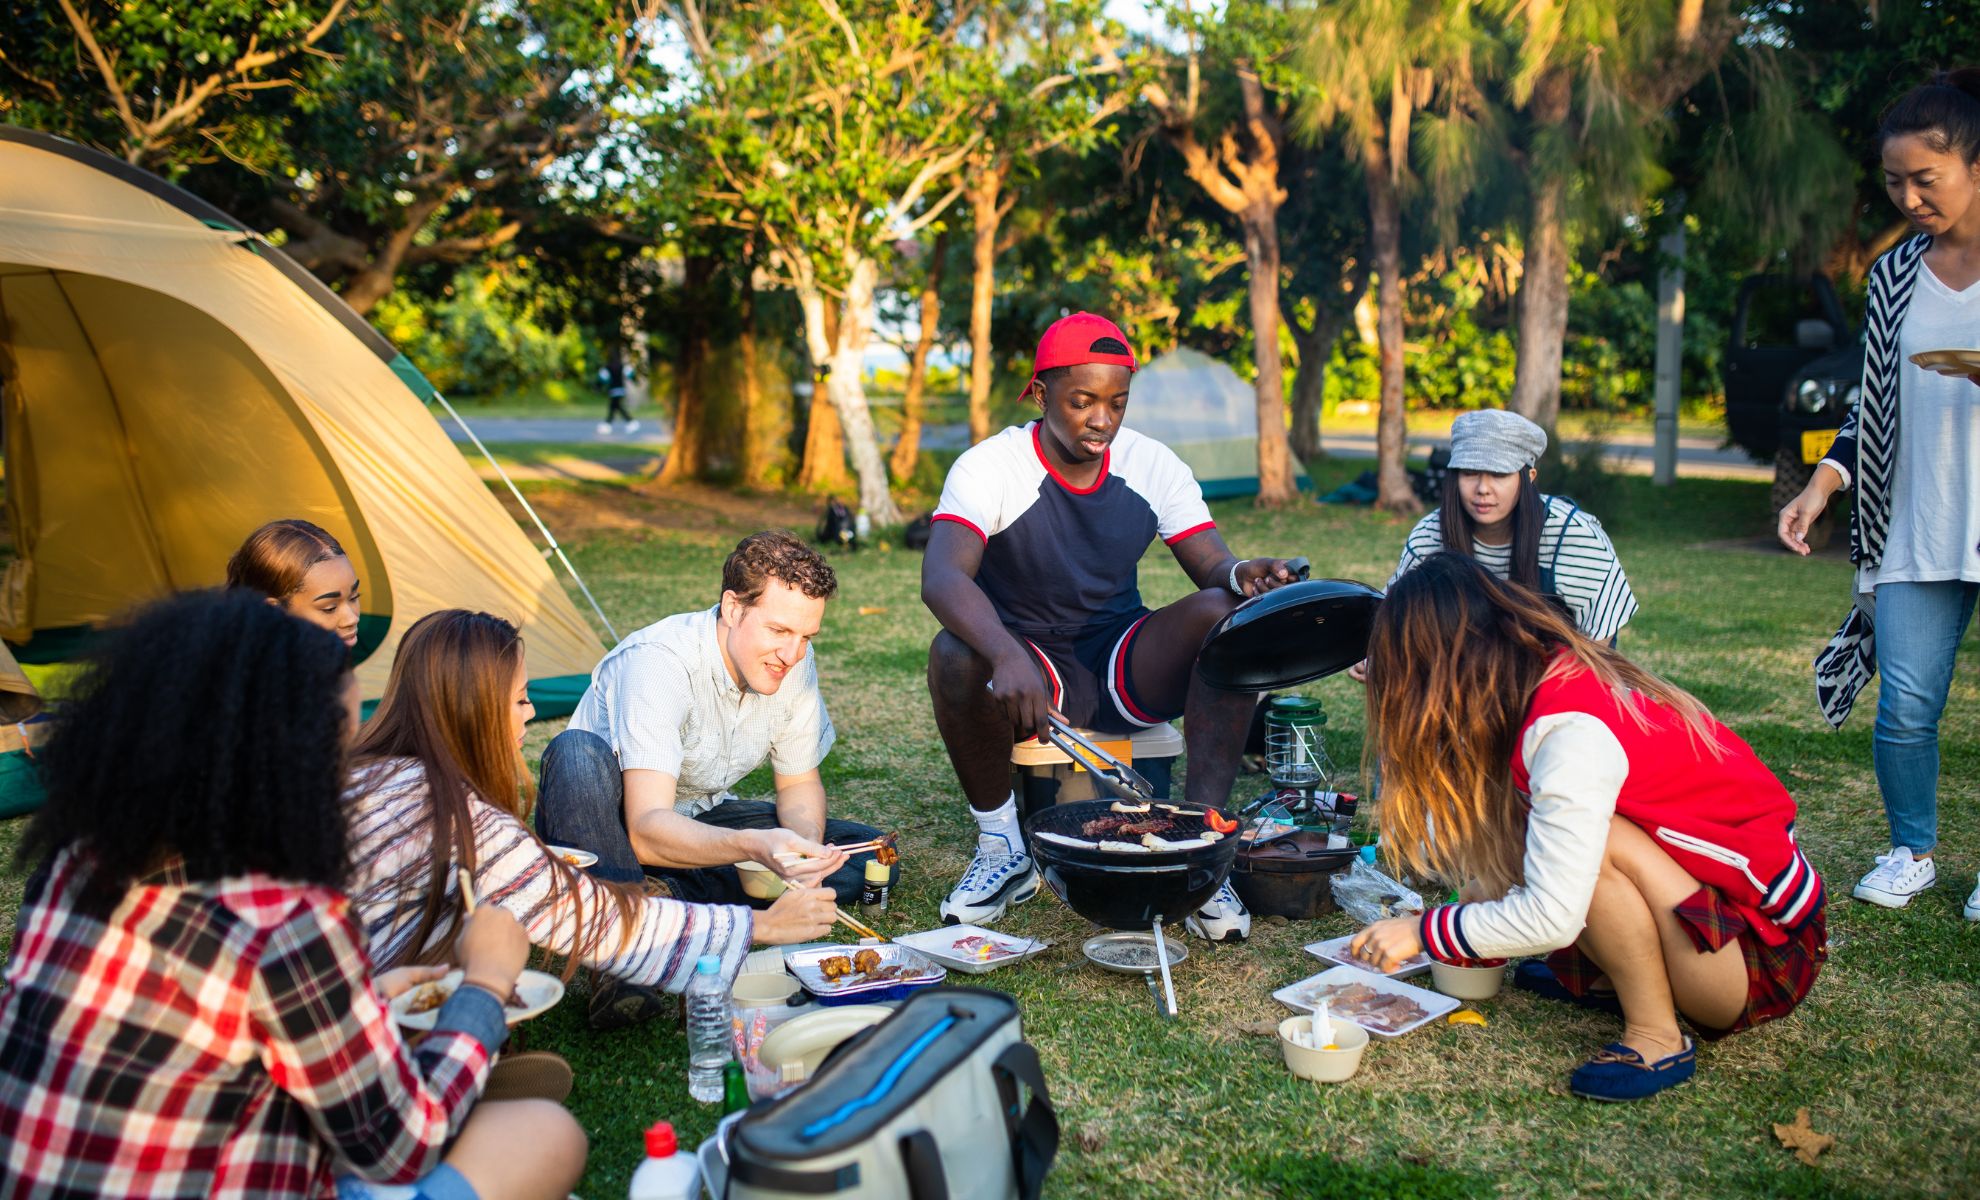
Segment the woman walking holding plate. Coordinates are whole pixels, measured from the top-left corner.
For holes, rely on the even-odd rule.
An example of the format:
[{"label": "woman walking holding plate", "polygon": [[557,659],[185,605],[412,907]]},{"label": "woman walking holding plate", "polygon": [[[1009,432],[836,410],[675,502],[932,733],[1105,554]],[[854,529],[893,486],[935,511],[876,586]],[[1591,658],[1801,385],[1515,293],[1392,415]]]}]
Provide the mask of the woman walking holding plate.
[{"label": "woman walking holding plate", "polygon": [[[1980,347],[1980,68],[1943,73],[1897,101],[1883,116],[1878,139],[1887,193],[1920,231],[1880,258],[1871,271],[1866,317],[1866,363],[1860,401],[1804,491],[1779,514],[1779,535],[1791,550],[1807,555],[1806,532],[1837,491],[1854,486],[1857,498],[1850,534],[1856,604],[1815,664],[1818,700],[1829,723],[1839,727],[1873,673],[1883,676],[1874,733],[1875,768],[1890,828],[1891,847],[1853,889],[1855,898],[1886,907],[1902,907],[1936,883],[1938,728],[1947,700],[1957,651],[1980,593],[1980,372],[1946,374],[1917,365],[1919,355]],[[1980,921],[1980,887],[1963,907],[1966,919]]]}]

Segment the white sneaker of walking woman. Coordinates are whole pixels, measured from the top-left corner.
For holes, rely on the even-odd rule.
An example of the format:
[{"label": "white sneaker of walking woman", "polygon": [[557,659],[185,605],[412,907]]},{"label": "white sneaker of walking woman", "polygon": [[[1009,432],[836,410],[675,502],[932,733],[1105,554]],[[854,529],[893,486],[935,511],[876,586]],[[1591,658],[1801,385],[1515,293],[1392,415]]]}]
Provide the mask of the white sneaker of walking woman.
[{"label": "white sneaker of walking woman", "polygon": [[1888,854],[1876,856],[1876,866],[1858,882],[1852,893],[1854,898],[1887,908],[1904,908],[1918,894],[1936,885],[1936,869],[1931,858],[1916,859],[1908,847],[1896,846]]},{"label": "white sneaker of walking woman", "polygon": [[1980,922],[1980,884],[1977,884],[1975,889],[1969,896],[1964,906],[1963,915],[1965,919],[1969,921]]}]

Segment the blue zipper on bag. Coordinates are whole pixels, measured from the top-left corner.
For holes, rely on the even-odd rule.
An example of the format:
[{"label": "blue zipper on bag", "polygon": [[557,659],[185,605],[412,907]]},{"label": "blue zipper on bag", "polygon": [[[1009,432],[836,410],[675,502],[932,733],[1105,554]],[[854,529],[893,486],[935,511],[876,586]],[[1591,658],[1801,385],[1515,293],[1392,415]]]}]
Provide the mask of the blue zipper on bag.
[{"label": "blue zipper on bag", "polygon": [[812,1140],[849,1119],[855,1113],[880,1103],[909,1068],[937,1039],[957,1022],[957,1018],[952,1015],[945,1017],[913,1042],[901,1056],[887,1069],[866,1094],[849,1101],[833,1112],[803,1127],[799,1132],[800,1140]]}]

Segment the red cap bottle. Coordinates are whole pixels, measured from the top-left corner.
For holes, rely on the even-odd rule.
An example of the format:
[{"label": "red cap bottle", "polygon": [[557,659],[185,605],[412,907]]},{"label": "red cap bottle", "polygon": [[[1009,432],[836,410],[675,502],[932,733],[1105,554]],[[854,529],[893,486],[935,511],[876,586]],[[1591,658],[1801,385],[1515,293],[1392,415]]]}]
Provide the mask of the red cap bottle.
[{"label": "red cap bottle", "polygon": [[678,1143],[674,1129],[670,1122],[659,1121],[645,1132],[646,1154],[652,1158],[667,1158],[677,1153]]}]

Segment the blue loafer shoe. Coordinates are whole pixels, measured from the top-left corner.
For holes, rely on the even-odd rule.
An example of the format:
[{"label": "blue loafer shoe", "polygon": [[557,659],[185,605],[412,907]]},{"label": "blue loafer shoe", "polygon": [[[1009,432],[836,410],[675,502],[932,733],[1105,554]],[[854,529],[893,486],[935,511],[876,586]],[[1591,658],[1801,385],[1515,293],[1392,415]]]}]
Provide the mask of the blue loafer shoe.
[{"label": "blue loafer shoe", "polygon": [[1696,1071],[1696,1044],[1687,1038],[1685,1048],[1680,1052],[1654,1062],[1646,1062],[1639,1053],[1620,1043],[1610,1044],[1572,1073],[1569,1080],[1571,1092],[1578,1097],[1607,1102],[1623,1102],[1643,1099],[1689,1080]]},{"label": "blue loafer shoe", "polygon": [[1568,990],[1544,961],[1539,959],[1528,959],[1517,964],[1513,973],[1513,986],[1545,998],[1619,1016],[1622,1010],[1619,1001],[1612,992],[1578,996]]}]

